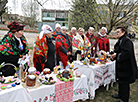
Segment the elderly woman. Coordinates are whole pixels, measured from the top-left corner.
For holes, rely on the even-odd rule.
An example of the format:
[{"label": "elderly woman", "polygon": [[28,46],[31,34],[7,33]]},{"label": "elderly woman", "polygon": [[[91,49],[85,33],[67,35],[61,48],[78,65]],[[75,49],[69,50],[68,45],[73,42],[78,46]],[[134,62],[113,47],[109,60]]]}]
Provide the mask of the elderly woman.
[{"label": "elderly woman", "polygon": [[108,37],[106,36],[107,30],[107,28],[106,27],[102,27],[100,32],[98,33],[97,38],[98,44],[97,42],[98,46],[97,44],[98,48],[96,49],[100,51],[101,50],[107,51],[105,52],[110,52],[110,45]]},{"label": "elderly woman", "polygon": [[77,28],[73,27],[72,26],[71,30],[72,31],[68,34],[72,37],[76,36],[76,29]]},{"label": "elderly woman", "polygon": [[92,57],[95,57],[97,50],[97,40],[95,35],[94,34],[94,28],[93,27],[89,27],[89,29],[87,33],[86,34],[86,35],[89,40],[91,44],[91,51]]},{"label": "elderly woman", "polygon": [[[71,28],[71,32],[69,32],[69,36],[71,37],[71,41],[73,42],[73,39],[76,35],[76,29],[77,28],[73,27]],[[72,56],[71,61],[72,63],[75,59],[76,61],[76,56],[73,52],[72,55],[70,56]]]},{"label": "elderly woman", "polygon": [[[21,25],[17,22],[14,22],[10,23],[7,25],[10,30],[9,31],[2,39],[0,42],[0,65],[2,62],[14,64],[17,67],[19,67],[18,63],[18,59],[21,58],[23,61],[26,57],[26,55],[29,51],[26,39],[23,34],[23,31],[24,25]],[[13,67],[11,66],[6,66],[2,68],[2,69],[4,76],[9,76],[14,75],[15,71]]]},{"label": "elderly woman", "polygon": [[133,43],[127,36],[127,30],[124,26],[120,26],[118,27],[117,28],[116,33],[119,39],[118,40],[114,47],[114,54],[111,55],[111,59],[114,60],[116,60],[116,79],[117,79],[119,86],[118,84],[119,89],[118,87],[119,90],[117,95],[113,95],[112,97],[118,99],[122,99],[117,102],[129,102],[130,87],[130,83],[136,82],[135,81],[135,80],[137,76],[137,66],[135,56]]},{"label": "elderly woman", "polygon": [[71,52],[72,50],[71,46],[72,42],[71,44],[71,39],[67,33],[67,29],[64,25],[62,28],[61,26],[61,33],[59,34],[58,35],[56,39],[56,44],[55,42],[56,49],[57,63],[58,65],[59,63],[57,62],[61,61],[63,65],[64,69],[65,69],[67,65],[67,61],[71,60],[70,59]]},{"label": "elderly woman", "polygon": [[54,33],[53,31],[52,38],[52,39],[55,43],[55,40],[59,32],[60,34],[61,30],[61,25],[58,23],[56,23]]},{"label": "elderly woman", "polygon": [[82,59],[80,58],[84,58],[86,56],[91,45],[88,39],[85,35],[84,33],[84,29],[83,28],[79,28],[78,31],[78,32],[74,38],[73,37],[72,48],[72,53],[76,53],[75,54],[77,58],[75,59],[80,60]]},{"label": "elderly woman", "polygon": [[34,65],[34,66],[38,71],[43,72],[41,71],[45,68],[50,68],[51,71],[53,71],[53,67],[55,66],[55,47],[53,43],[51,37],[52,39],[52,35],[53,29],[48,25],[44,25],[42,26],[42,30],[39,35],[39,37],[38,35],[35,42],[34,53],[33,59]]}]

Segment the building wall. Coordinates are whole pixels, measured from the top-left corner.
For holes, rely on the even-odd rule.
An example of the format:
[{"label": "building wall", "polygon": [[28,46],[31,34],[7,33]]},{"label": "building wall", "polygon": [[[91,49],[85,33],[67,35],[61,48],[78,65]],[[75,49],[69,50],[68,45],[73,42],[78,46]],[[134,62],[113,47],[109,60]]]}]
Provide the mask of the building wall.
[{"label": "building wall", "polygon": [[69,14],[68,12],[70,11],[64,10],[52,10],[42,9],[42,22],[43,24],[47,24],[51,26],[54,30],[55,28],[55,24],[58,23],[62,26],[67,26],[65,27],[69,28],[68,20]]}]

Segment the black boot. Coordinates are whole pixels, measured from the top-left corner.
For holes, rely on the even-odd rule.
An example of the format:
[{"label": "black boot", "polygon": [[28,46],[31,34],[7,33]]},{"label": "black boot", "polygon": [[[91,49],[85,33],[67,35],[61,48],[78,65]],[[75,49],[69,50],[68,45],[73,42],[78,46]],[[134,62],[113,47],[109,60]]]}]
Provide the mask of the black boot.
[{"label": "black boot", "polygon": [[120,99],[121,97],[118,95],[112,95],[112,97],[116,99]]}]

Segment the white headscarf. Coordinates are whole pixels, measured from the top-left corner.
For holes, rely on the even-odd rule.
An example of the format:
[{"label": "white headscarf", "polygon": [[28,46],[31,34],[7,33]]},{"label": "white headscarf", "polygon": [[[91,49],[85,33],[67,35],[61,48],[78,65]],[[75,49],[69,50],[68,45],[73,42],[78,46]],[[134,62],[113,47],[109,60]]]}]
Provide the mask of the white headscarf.
[{"label": "white headscarf", "polygon": [[52,27],[46,24],[44,25],[43,25],[41,29],[43,30],[40,32],[39,38],[40,40],[43,36],[43,34],[47,34],[48,33],[53,32],[53,31]]},{"label": "white headscarf", "polygon": [[100,31],[98,34],[103,37],[106,36],[107,30],[107,28],[106,27],[102,27],[101,30],[104,29],[106,33],[103,35],[102,35]]},{"label": "white headscarf", "polygon": [[72,32],[73,29],[76,30],[75,26],[74,28],[73,26],[71,29]]},{"label": "white headscarf", "polygon": [[61,26],[58,22],[55,26],[55,30],[58,26],[59,27],[61,28]]},{"label": "white headscarf", "polygon": [[106,27],[102,27],[101,30],[104,29],[107,34],[107,28]]},{"label": "white headscarf", "polygon": [[67,30],[67,27],[66,26],[62,26],[61,29],[62,30]]},{"label": "white headscarf", "polygon": [[94,28],[93,27],[89,27],[89,30],[90,28],[93,32],[94,30]]}]

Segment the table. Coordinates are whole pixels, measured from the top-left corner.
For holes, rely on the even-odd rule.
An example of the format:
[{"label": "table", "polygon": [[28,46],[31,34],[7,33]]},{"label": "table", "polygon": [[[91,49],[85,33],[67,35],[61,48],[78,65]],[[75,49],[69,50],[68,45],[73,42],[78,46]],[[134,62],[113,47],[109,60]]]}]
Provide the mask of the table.
[{"label": "table", "polygon": [[103,85],[105,86],[111,83],[111,82],[115,82],[115,61],[106,63],[107,64],[97,65],[92,66],[94,65],[84,65],[82,62],[78,61],[74,61],[74,66],[79,68],[75,71],[79,71],[81,72],[85,75],[87,76],[87,82],[91,97],[89,98],[94,99],[95,95],[95,90],[99,88],[99,86]]},{"label": "table", "polygon": [[21,85],[19,85],[17,86],[9,89],[1,90],[0,93],[0,102],[33,102],[32,98],[31,97]]},{"label": "table", "polygon": [[[56,99],[55,94],[55,84],[53,85],[43,85],[36,89],[28,89],[27,88],[28,92],[34,101],[37,102],[41,101],[43,102],[47,101],[45,102],[55,102]],[[87,78],[85,75],[82,75],[81,78],[77,78],[75,77],[73,88],[73,101],[76,101],[80,99],[85,100],[89,98],[88,95],[89,89],[88,91]],[[66,82],[61,82],[64,83]]]},{"label": "table", "polygon": [[[10,89],[6,89],[1,91],[0,94],[0,102],[57,102],[56,99],[55,84],[51,85],[43,85],[36,89],[26,89],[21,85],[19,85]],[[89,89],[88,91],[87,78],[85,75],[82,75],[81,78],[77,78],[76,76],[72,86],[73,90],[72,93],[73,97],[73,101],[76,101],[80,99],[85,100],[89,98],[88,95]],[[67,82],[60,82],[64,84]],[[65,90],[66,93],[69,90]],[[66,96],[65,98],[67,98]]]}]

